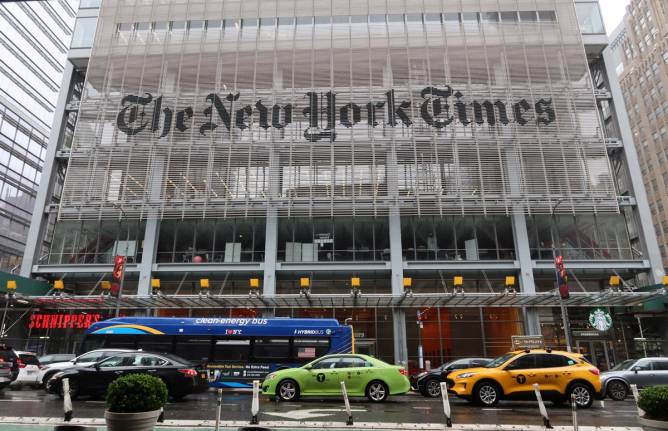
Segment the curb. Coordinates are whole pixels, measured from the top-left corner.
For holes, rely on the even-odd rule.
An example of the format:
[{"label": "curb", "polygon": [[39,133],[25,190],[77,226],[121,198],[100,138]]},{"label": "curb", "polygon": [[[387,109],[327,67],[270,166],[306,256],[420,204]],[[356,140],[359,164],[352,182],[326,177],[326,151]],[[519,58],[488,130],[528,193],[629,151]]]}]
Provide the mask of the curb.
[{"label": "curb", "polygon": [[[487,425],[467,424],[455,425],[451,428],[447,428],[444,424],[436,423],[393,423],[371,422],[356,422],[352,427],[344,422],[287,421],[262,421],[260,426],[277,429],[356,429],[393,430],[460,431],[545,431],[544,426],[530,425]],[[36,425],[60,425],[64,424],[61,418],[41,417],[0,417],[0,425],[7,424]],[[216,422],[212,420],[166,420],[156,426],[159,428],[213,428]],[[642,427],[604,427],[580,426],[579,431],[643,431]],[[65,424],[75,425],[102,426],[106,425],[104,419],[96,418],[79,418]],[[220,421],[221,428],[231,428],[235,429],[249,426],[248,421]],[[573,431],[573,426],[555,426],[553,431]]]}]

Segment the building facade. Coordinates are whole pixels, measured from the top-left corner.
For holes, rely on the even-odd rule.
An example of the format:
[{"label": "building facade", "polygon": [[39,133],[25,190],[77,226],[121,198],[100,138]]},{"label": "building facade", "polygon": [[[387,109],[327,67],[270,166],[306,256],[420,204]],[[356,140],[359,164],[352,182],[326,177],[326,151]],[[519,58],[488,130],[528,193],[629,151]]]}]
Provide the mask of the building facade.
[{"label": "building facade", "polygon": [[[63,116],[55,122],[49,146],[49,183],[40,187],[42,211],[35,211],[22,275],[63,280],[70,296],[40,301],[44,308],[88,309],[93,298],[98,309],[118,307],[126,312],[170,316],[251,316],[333,317],[354,324],[359,349],[387,360],[423,366],[425,359],[437,364],[454,357],[497,354],[509,349],[512,334],[542,334],[553,347],[567,345],[592,353],[603,369],[634,353],[637,324],[632,307],[642,303],[633,288],[659,283],[664,275],[642,183],[633,179],[638,166],[632,142],[604,128],[600,104],[613,105],[605,73],[603,50],[607,43],[597,3],[560,0],[447,2],[442,0],[327,2],[309,0],[148,2],[106,0],[100,8],[81,11],[76,25],[86,26],[89,45],[71,49],[68,88],[58,100]],[[574,292],[564,317],[555,293],[554,257],[564,257]],[[116,255],[128,256],[121,298],[100,297],[101,281],[109,281]],[[594,332],[586,321],[593,306],[606,308],[615,316],[613,329]],[[619,276],[627,293],[610,294],[609,277]],[[657,341],[665,338],[661,324],[650,330]],[[211,286],[203,295],[201,279]]]},{"label": "building facade", "polygon": [[54,116],[55,109],[76,15],[76,1],[63,0],[56,2],[2,2],[0,9],[0,101],[0,270],[18,272],[23,254],[39,183],[41,179],[49,133]]},{"label": "building facade", "polygon": [[641,169],[648,195],[655,228],[663,256],[664,266],[668,264],[668,171],[665,166],[668,155],[668,5],[661,1],[632,1],[628,7],[626,17],[613,36],[610,48],[617,54],[618,65],[617,69],[618,77],[627,107],[633,135],[639,152]]}]

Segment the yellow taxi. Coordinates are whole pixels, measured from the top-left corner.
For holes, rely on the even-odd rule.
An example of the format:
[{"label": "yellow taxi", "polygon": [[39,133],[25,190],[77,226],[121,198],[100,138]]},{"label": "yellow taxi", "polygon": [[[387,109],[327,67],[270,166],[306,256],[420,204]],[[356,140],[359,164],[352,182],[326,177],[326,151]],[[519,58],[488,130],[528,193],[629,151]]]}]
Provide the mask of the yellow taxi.
[{"label": "yellow taxi", "polygon": [[538,349],[510,352],[495,359],[484,367],[459,370],[447,376],[449,391],[470,401],[489,407],[495,406],[501,399],[523,399],[536,400],[533,384],[538,384],[542,397],[557,404],[570,400],[573,394],[578,408],[588,408],[592,405],[594,398],[600,396],[601,390],[600,371],[584,359],[583,355],[569,352]]}]

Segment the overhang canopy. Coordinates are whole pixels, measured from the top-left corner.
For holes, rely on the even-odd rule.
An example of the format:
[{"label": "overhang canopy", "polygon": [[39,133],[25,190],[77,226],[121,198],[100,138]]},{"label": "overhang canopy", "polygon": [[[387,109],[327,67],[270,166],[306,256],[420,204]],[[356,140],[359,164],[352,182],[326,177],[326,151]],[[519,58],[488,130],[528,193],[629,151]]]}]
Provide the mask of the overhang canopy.
[{"label": "overhang canopy", "polygon": [[[112,309],[118,307],[125,310],[155,308],[168,309],[253,308],[263,309],[274,308],[322,308],[379,307],[402,308],[448,307],[555,307],[561,304],[560,297],[554,292],[532,294],[526,293],[420,293],[398,296],[387,294],[362,294],[356,297],[349,294],[315,294],[307,296],[296,294],[289,294],[266,297],[243,295],[155,295],[146,296],[125,295],[118,299],[114,297],[98,295],[80,296],[46,296],[26,298],[33,306],[44,309],[72,310],[77,309]],[[570,307],[594,307],[639,306],[645,302],[662,298],[666,293],[663,288],[647,292],[573,292],[564,304]]]}]

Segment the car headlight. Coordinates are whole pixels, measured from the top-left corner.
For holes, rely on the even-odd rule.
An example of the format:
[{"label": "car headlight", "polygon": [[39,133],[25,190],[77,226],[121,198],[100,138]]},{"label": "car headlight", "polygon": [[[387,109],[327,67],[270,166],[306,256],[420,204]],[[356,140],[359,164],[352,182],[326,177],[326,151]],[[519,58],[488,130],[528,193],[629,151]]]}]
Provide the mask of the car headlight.
[{"label": "car headlight", "polygon": [[265,380],[271,380],[275,378],[275,373],[272,373],[268,374],[265,378]]},{"label": "car headlight", "polygon": [[458,379],[462,379],[469,378],[473,376],[478,373],[472,372],[465,372],[467,373],[463,373],[455,377]]}]

